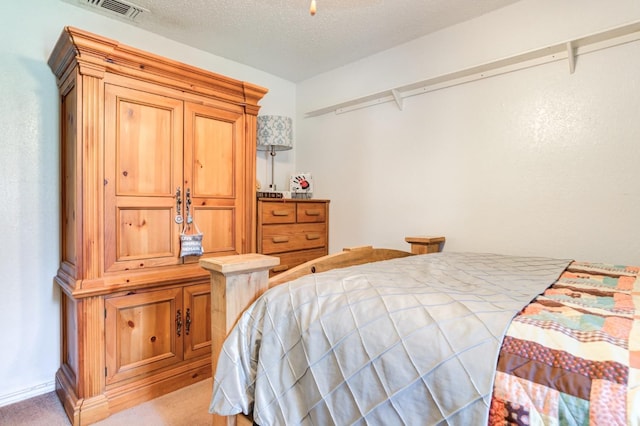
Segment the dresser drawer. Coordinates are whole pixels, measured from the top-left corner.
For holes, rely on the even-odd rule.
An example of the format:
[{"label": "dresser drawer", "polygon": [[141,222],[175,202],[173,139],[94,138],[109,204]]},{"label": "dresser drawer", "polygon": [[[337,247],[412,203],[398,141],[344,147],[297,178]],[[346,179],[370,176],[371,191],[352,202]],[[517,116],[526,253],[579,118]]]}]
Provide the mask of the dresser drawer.
[{"label": "dresser drawer", "polygon": [[262,247],[261,253],[266,254],[280,253],[295,250],[300,250],[323,247],[327,247],[327,232],[326,223],[309,223],[311,224],[277,225],[267,226],[263,228],[261,243]]},{"label": "dresser drawer", "polygon": [[296,203],[278,202],[276,203],[265,203],[262,208],[260,213],[261,215],[261,222],[264,224],[272,224],[295,223],[296,219]]},{"label": "dresser drawer", "polygon": [[259,198],[257,205],[257,231],[256,249],[258,253],[280,257],[280,265],[270,269],[270,275],[274,275],[292,268],[306,262],[328,254],[329,206],[329,200],[311,199],[271,199]]},{"label": "dresser drawer", "polygon": [[307,250],[295,251],[287,253],[283,253],[278,255],[280,259],[280,265],[273,267],[270,271],[270,275],[286,271],[292,268],[308,261],[313,260],[326,255],[327,253],[326,247]]},{"label": "dresser drawer", "polygon": [[296,215],[298,223],[303,223],[326,222],[326,203],[299,203],[297,206],[297,211]]}]

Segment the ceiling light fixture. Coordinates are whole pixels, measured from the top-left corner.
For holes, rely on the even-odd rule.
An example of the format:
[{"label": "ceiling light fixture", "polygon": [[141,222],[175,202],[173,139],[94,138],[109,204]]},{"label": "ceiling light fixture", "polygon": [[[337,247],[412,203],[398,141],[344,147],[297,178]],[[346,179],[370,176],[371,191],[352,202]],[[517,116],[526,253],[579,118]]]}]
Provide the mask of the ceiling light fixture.
[{"label": "ceiling light fixture", "polygon": [[311,16],[315,16],[316,12],[317,12],[316,1],[317,0],[311,0],[310,10],[309,11]]}]

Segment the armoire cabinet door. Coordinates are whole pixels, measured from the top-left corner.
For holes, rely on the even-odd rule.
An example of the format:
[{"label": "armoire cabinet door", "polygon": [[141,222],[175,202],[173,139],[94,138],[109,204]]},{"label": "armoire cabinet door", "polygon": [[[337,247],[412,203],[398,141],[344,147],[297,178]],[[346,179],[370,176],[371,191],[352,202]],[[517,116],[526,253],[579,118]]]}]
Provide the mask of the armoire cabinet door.
[{"label": "armoire cabinet door", "polygon": [[104,227],[105,231],[105,271],[112,272],[183,263],[179,253],[179,234],[182,227],[174,220],[177,214],[176,189],[182,186],[183,170],[183,101],[143,91],[105,84],[105,168],[104,172],[105,198]]},{"label": "armoire cabinet door", "polygon": [[106,381],[107,385],[181,362],[184,358],[183,353],[184,329],[183,288],[171,288],[115,297],[105,298]]},{"label": "armoire cabinet door", "polygon": [[184,288],[184,299],[185,327],[184,340],[185,360],[201,356],[207,356],[211,354],[211,347],[212,343],[211,338],[211,286],[208,282],[206,283],[188,286]]},{"label": "armoire cabinet door", "polygon": [[[203,235],[203,247],[205,255],[219,255],[237,254],[241,252],[242,243],[241,227],[244,219],[245,209],[242,188],[244,164],[244,116],[241,108],[236,111],[217,108],[211,106],[186,102],[185,107],[184,172],[184,185],[190,192],[192,203],[192,215]],[[197,257],[185,261],[198,261]]]}]

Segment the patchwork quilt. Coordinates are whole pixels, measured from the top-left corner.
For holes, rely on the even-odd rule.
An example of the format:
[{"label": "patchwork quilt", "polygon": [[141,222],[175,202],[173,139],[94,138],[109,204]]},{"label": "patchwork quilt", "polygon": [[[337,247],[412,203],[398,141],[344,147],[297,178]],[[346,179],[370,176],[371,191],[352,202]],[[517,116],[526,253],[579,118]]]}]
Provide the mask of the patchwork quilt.
[{"label": "patchwork quilt", "polygon": [[640,298],[639,267],[573,262],[556,283],[548,289],[514,319],[504,338],[497,367],[489,424],[494,425],[640,425]]},{"label": "patchwork quilt", "polygon": [[[222,415],[253,412],[254,422],[260,425],[339,425],[360,424],[383,425],[397,424],[418,425],[441,424],[472,425],[487,423],[499,350],[507,329],[514,316],[559,278],[570,260],[467,253],[437,253],[378,262],[311,275],[274,288],[262,295],[242,316],[224,343],[216,371],[210,412]],[[618,378],[619,371],[608,364],[593,369],[603,376]],[[499,409],[516,411],[521,401],[505,399]],[[615,381],[602,388],[604,393],[618,395]],[[601,328],[619,328],[616,321]]]}]

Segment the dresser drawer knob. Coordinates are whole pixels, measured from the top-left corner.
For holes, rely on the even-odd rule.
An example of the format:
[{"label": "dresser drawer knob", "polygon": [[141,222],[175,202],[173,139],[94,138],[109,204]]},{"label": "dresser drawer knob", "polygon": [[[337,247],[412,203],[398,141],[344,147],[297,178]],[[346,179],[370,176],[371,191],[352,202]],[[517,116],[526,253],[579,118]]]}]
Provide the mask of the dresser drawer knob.
[{"label": "dresser drawer knob", "polygon": [[305,214],[308,216],[319,216],[321,215],[321,211],[319,210],[305,210]]},{"label": "dresser drawer knob", "polygon": [[321,238],[321,235],[316,233],[312,233],[310,234],[306,234],[306,239],[309,240],[316,240]]},{"label": "dresser drawer knob", "polygon": [[288,216],[290,212],[287,210],[273,210],[272,213],[273,216]]},{"label": "dresser drawer knob", "polygon": [[274,236],[276,237],[272,237],[272,242],[275,243],[285,243],[289,242],[289,237],[283,236]]}]

